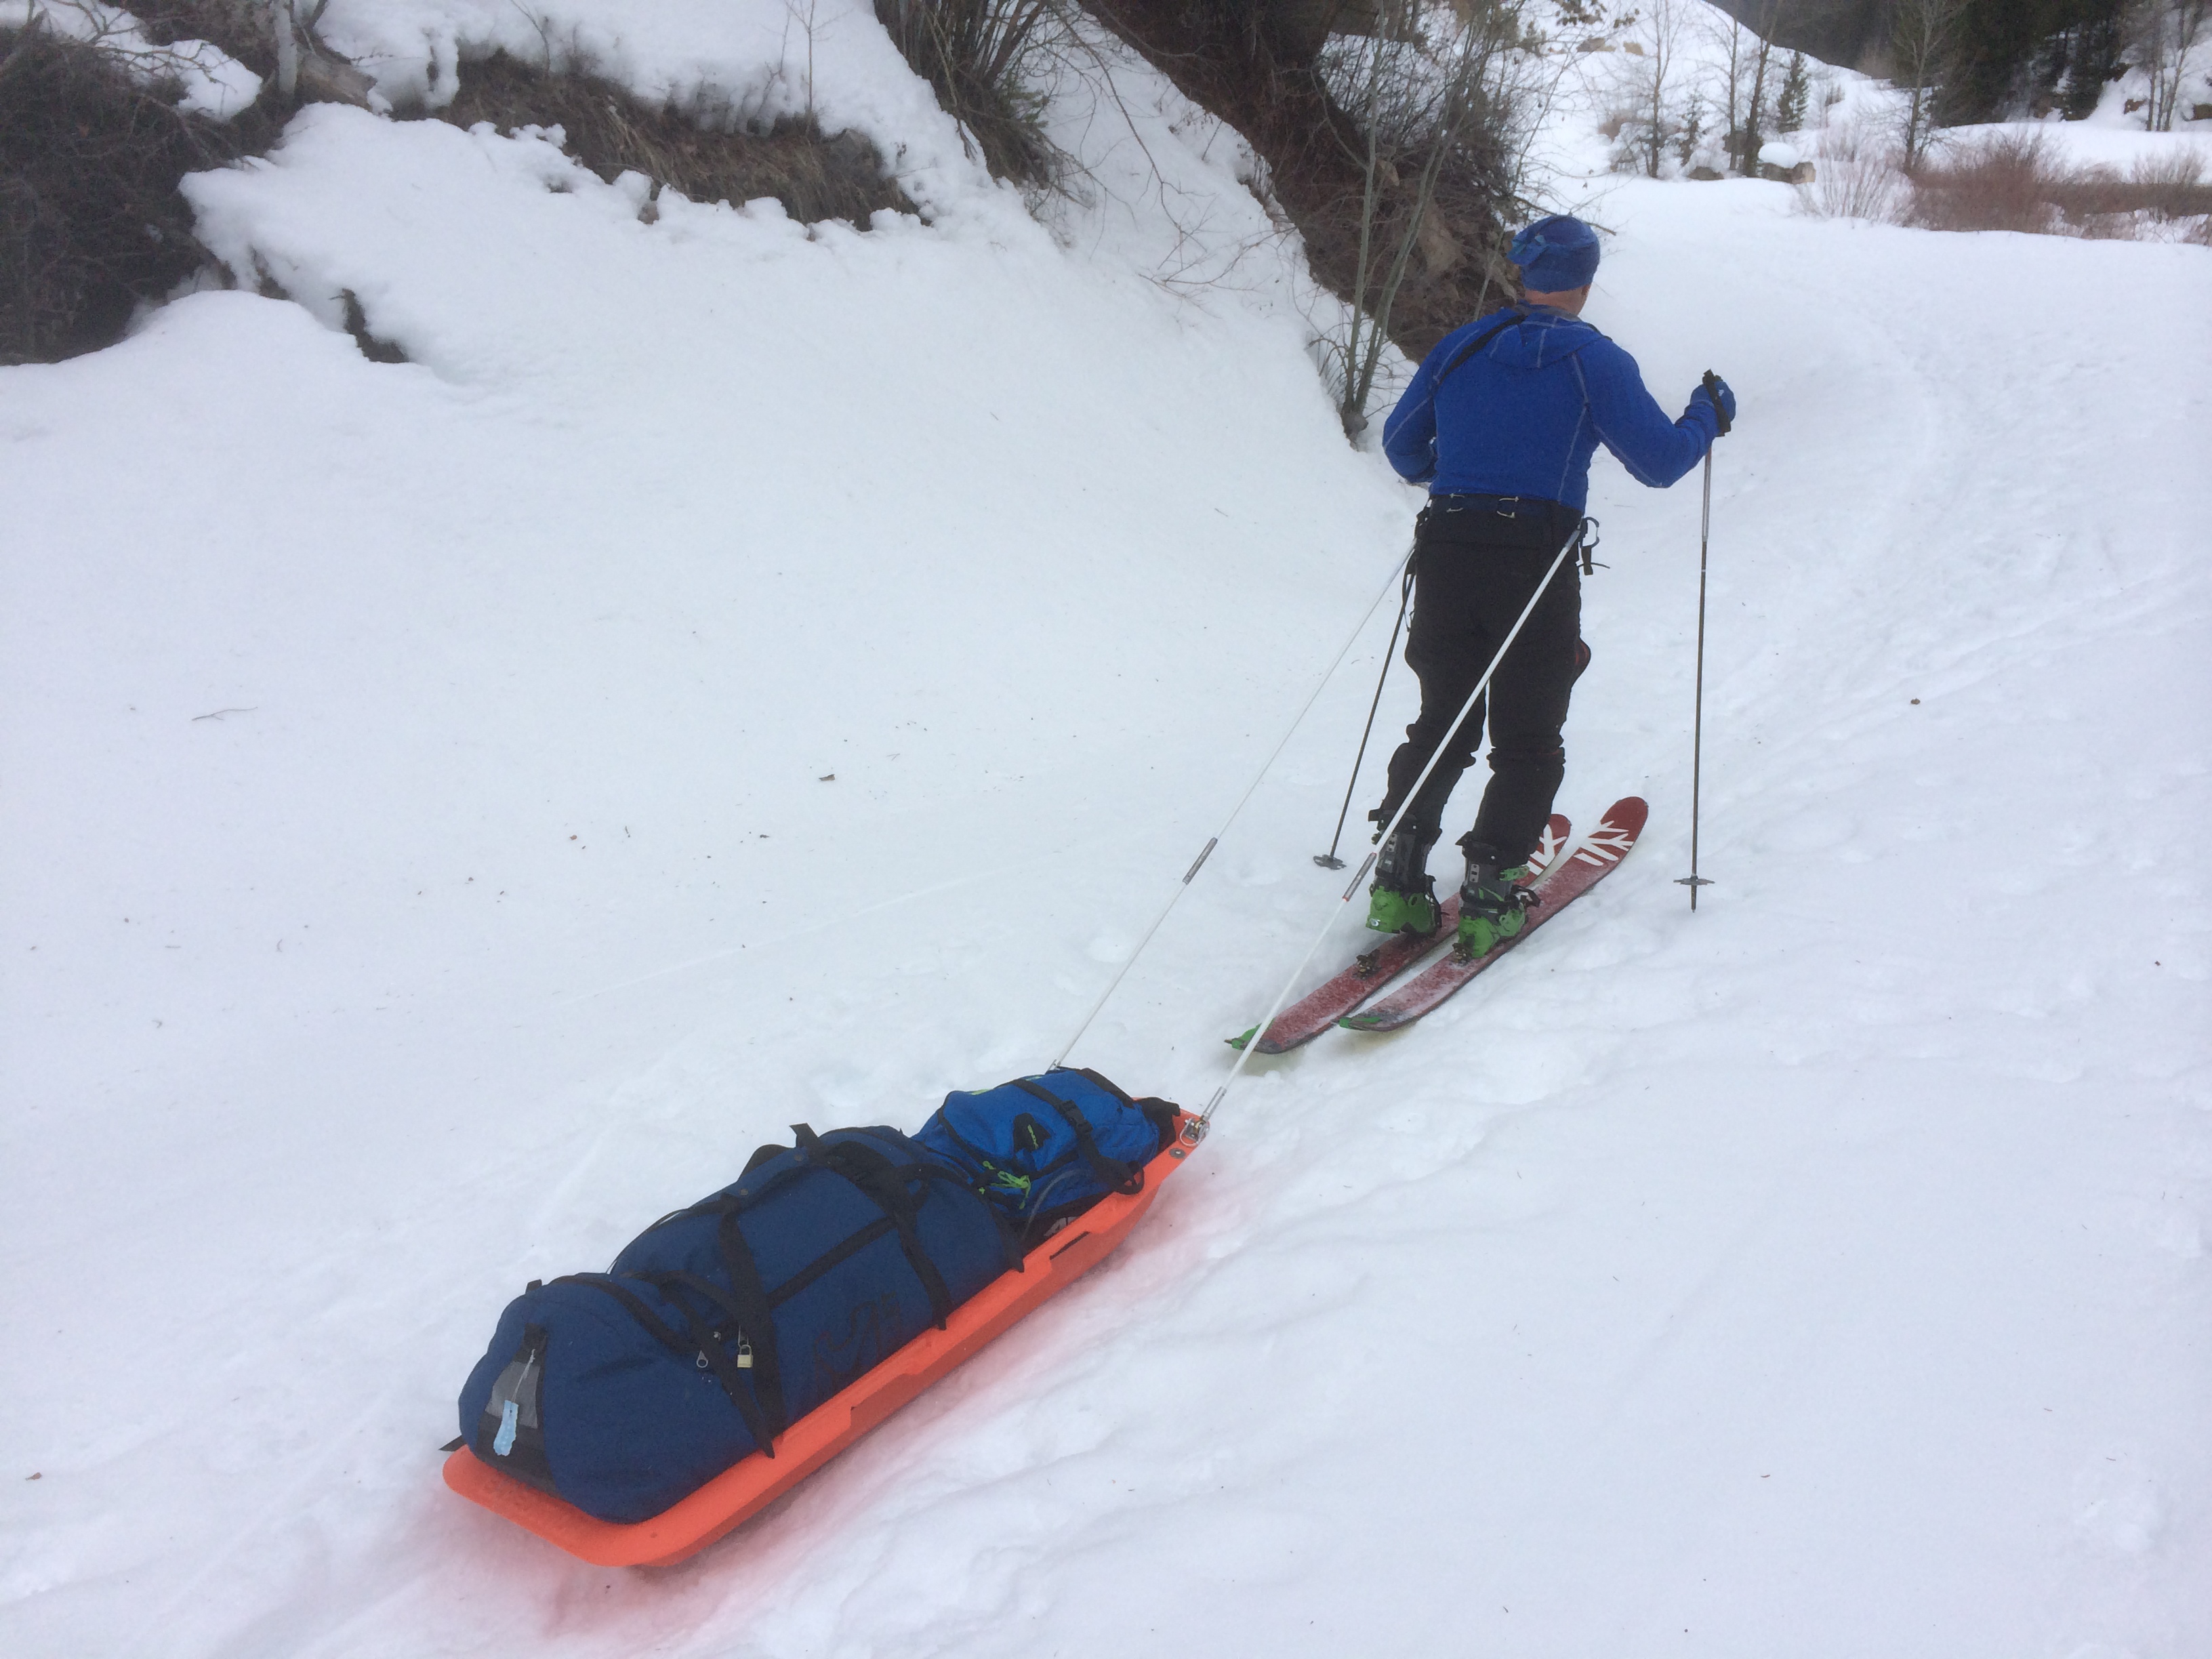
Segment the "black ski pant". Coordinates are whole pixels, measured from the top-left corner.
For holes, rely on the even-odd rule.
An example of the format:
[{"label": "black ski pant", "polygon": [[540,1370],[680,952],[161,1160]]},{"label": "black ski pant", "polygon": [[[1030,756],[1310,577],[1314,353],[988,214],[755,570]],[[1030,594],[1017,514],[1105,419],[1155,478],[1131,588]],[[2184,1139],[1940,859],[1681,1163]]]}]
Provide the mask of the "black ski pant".
[{"label": "black ski pant", "polygon": [[1580,572],[1573,555],[1562,562],[1479,701],[1447,739],[1446,729],[1480,679],[1581,516],[1553,502],[1480,496],[1441,496],[1422,514],[1416,539],[1414,609],[1404,659],[1420,681],[1421,710],[1389,763],[1388,792],[1376,822],[1386,823],[1440,743],[1444,750],[1404,826],[1425,846],[1439,837],[1445,805],[1475,755],[1487,720],[1492,775],[1474,825],[1461,847],[1486,843],[1504,867],[1524,862],[1538,846],[1565,767],[1561,736],[1574,681],[1587,658],[1579,642]]}]

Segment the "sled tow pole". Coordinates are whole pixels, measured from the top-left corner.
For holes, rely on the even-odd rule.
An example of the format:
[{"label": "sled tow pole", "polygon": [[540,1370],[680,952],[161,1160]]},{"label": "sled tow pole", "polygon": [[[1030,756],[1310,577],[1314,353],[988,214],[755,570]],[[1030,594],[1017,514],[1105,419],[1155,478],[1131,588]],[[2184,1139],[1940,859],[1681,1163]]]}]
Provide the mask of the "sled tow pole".
[{"label": "sled tow pole", "polygon": [[1387,596],[1390,583],[1398,581],[1406,562],[1401,561],[1347,639],[1267,759],[1212,836],[1208,839],[1152,921],[1052,1062],[1053,1068],[1060,1067],[1158,931],[1176,905],[1273,767]]}]

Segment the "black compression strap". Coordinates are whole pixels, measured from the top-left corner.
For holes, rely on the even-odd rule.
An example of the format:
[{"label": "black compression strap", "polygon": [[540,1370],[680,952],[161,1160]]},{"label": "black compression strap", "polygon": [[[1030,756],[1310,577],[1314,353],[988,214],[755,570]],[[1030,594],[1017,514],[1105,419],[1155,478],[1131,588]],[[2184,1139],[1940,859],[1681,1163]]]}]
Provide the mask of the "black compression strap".
[{"label": "black compression strap", "polygon": [[[703,1358],[732,1401],[759,1449],[768,1455],[775,1455],[766,1419],[754,1391],[757,1384],[747,1382],[710,1324],[680,1298],[670,1294],[670,1298],[683,1311],[698,1357]],[[709,1280],[684,1271],[641,1273],[633,1275],[668,1292],[670,1286],[680,1285],[702,1295],[732,1318],[740,1340],[750,1341],[750,1332],[735,1304],[735,1299]]]},{"label": "black compression strap", "polygon": [[733,1201],[724,1212],[718,1231],[718,1243],[738,1322],[750,1338],[755,1352],[753,1387],[767,1419],[769,1435],[762,1438],[762,1449],[774,1455],[769,1439],[782,1433],[790,1425],[783,1390],[775,1319],[757,1265],[739,1225],[740,1206]]},{"label": "black compression strap", "polygon": [[1017,1079],[1017,1085],[1051,1105],[1067,1123],[1075,1136],[1079,1152],[1092,1170],[1113,1192],[1127,1194],[1142,1190],[1143,1168],[1109,1158],[1098,1147],[1093,1131],[1079,1109],[1030,1079]]},{"label": "black compression strap", "polygon": [[1074,1068],[1075,1074],[1083,1077],[1126,1104],[1133,1106],[1137,1103],[1116,1085],[1099,1073],[1089,1067]]},{"label": "black compression strap", "polygon": [[[936,1327],[944,1329],[953,1306],[942,1275],[919,1238],[915,1219],[921,1201],[905,1187],[896,1166],[881,1152],[857,1141],[842,1141],[823,1156],[822,1164],[842,1176],[879,1207],[896,1226],[902,1252],[928,1297]],[[927,1179],[923,1166],[910,1164],[905,1167]]]},{"label": "black compression strap", "polygon": [[[1088,1067],[1081,1067],[1076,1073],[1142,1113],[1155,1129],[1158,1146],[1164,1148],[1174,1140],[1182,1110],[1177,1104],[1158,1097],[1133,1097],[1102,1074]],[[1413,577],[1410,562],[1405,580],[1409,592]]]},{"label": "black compression strap", "polygon": [[[726,1354],[688,1306],[672,1295],[669,1298],[683,1313],[690,1334],[689,1341],[664,1321],[640,1296],[606,1277],[573,1274],[553,1283],[574,1283],[597,1289],[615,1298],[665,1348],[684,1360],[702,1355],[758,1446],[769,1456],[774,1455],[763,1415],[750,1389],[742,1382]],[[663,1279],[691,1281],[705,1291],[718,1305],[727,1305],[719,1289],[689,1274],[637,1273],[629,1276],[657,1286]]]},{"label": "black compression strap", "polygon": [[617,1299],[664,1347],[680,1356],[688,1357],[692,1351],[685,1343],[683,1336],[661,1319],[656,1312],[639,1297],[605,1275],[568,1275],[551,1282],[556,1285],[574,1283],[598,1290]]}]

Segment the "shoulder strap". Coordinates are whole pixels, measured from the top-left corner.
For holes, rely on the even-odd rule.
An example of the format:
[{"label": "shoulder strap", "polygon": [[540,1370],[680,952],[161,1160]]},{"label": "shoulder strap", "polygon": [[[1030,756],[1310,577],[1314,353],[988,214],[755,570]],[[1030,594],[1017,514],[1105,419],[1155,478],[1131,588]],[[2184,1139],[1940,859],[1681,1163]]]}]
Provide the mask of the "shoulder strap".
[{"label": "shoulder strap", "polygon": [[1506,329],[1526,320],[1528,313],[1517,307],[1511,307],[1503,319],[1462,348],[1437,375],[1431,386],[1431,396],[1432,399],[1444,380]]}]

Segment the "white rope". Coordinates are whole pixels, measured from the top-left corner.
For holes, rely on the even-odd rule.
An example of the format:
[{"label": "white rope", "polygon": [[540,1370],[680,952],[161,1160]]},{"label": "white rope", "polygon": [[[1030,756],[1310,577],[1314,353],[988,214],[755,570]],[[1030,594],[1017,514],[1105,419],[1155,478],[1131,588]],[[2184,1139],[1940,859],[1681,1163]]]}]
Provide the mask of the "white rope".
[{"label": "white rope", "polygon": [[[1525,624],[1554,575],[1581,539],[1582,526],[1579,520],[1489,664],[1391,819],[1376,840],[1379,847],[1396,831],[1439,762],[1449,741],[1484,693],[1499,663]],[[1241,1074],[1341,912],[1333,905],[1316,938],[1281,988],[1264,1018],[1243,1045],[1234,1065],[1194,1123],[1186,1126],[1185,1139],[1194,1144],[1210,1129],[1211,1121]],[[1355,896],[1377,854],[1371,850],[1364,860],[1337,904],[1348,903]]]},{"label": "white rope", "polygon": [[1280,739],[1214,835],[1211,836],[1133,950],[1126,959],[1053,1061],[1052,1068],[1060,1067],[1152,940],[1235,820],[1241,813],[1338,670],[1400,577],[1411,554],[1411,550],[1393,567],[1389,579],[1314,689]]}]

